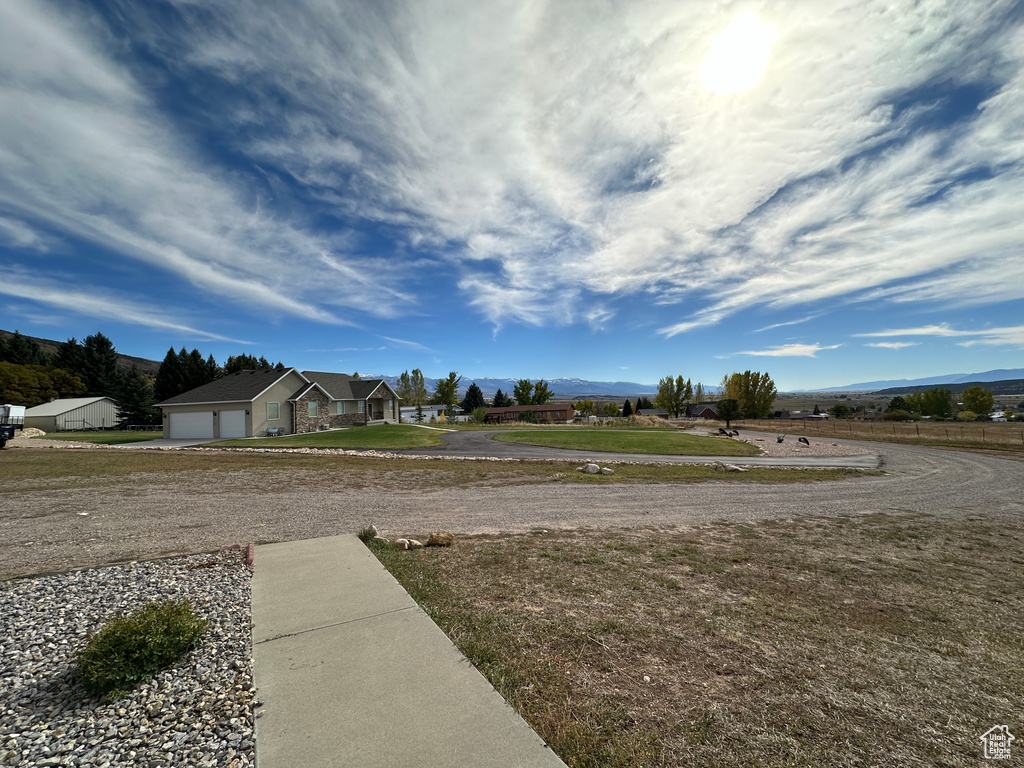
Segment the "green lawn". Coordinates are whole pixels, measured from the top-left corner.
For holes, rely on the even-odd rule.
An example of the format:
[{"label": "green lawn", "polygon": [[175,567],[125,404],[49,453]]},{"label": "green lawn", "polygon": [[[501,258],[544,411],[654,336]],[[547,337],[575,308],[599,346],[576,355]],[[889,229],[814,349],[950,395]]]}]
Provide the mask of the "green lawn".
[{"label": "green lawn", "polygon": [[114,430],[110,431],[95,431],[73,432],[47,433],[42,439],[75,442],[83,442],[107,445],[147,441],[162,438],[162,432],[158,430],[150,431],[123,431]]},{"label": "green lawn", "polygon": [[750,444],[726,439],[702,437],[676,432],[668,432],[661,430],[639,431],[578,429],[567,429],[548,432],[534,431],[519,431],[496,434],[494,439],[509,442],[557,448],[591,451],[662,455],[741,456],[758,455],[758,449]]},{"label": "green lawn", "polygon": [[278,437],[223,441],[207,444],[207,447],[280,448],[330,448],[363,450],[384,449],[407,449],[443,445],[438,432],[409,425],[386,424],[363,427],[353,427],[346,429]]}]

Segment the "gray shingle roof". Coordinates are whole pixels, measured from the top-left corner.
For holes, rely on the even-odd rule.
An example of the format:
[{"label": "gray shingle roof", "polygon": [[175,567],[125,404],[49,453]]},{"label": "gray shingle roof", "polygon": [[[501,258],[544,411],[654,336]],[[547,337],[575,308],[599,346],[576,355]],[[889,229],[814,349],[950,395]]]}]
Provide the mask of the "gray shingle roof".
[{"label": "gray shingle roof", "polygon": [[293,368],[282,370],[258,371],[246,370],[231,374],[163,401],[156,405],[170,405],[203,403],[252,401],[264,391],[292,372],[299,373]]},{"label": "gray shingle roof", "polygon": [[335,400],[365,400],[385,381],[382,379],[353,379],[349,374],[327,372],[303,371],[302,375],[311,382],[316,382]]}]

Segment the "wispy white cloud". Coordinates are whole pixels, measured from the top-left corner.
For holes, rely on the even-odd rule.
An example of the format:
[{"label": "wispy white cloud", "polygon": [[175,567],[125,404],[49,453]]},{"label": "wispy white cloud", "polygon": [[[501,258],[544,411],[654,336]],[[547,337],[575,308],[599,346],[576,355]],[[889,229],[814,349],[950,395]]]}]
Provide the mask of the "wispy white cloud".
[{"label": "wispy white cloud", "polygon": [[[132,72],[111,54],[119,46],[83,8],[13,0],[0,8],[0,113],[0,158],[6,171],[0,181],[0,210],[6,211],[1,229],[22,240],[22,247],[37,247],[42,238],[30,234],[46,229],[84,240],[182,277],[210,295],[228,298],[242,307],[257,308],[327,323],[352,324],[338,309],[355,308],[367,313],[386,315],[408,300],[374,275],[383,271],[384,263],[350,257],[346,235],[320,234],[281,208],[254,217],[256,203],[250,183],[206,160],[193,139],[176,132]],[[340,280],[331,280],[324,272],[344,266],[351,268]]]},{"label": "wispy white cloud", "polygon": [[414,350],[434,353],[434,350],[418,342],[383,336],[384,339],[398,346]]},{"label": "wispy white cloud", "polygon": [[876,342],[864,344],[868,347],[898,350],[917,345],[920,343],[918,342]]},{"label": "wispy white cloud", "polygon": [[[739,10],[731,5],[657,1],[609,6],[505,0],[483,3],[436,0],[374,4],[313,0],[252,8],[227,0],[177,4],[173,24],[138,3],[113,3],[135,41],[185,82],[197,82],[193,114],[232,155],[232,167],[221,167],[185,122],[166,118],[111,33],[65,4],[8,0],[0,12],[0,161],[8,172],[0,183],[0,210],[19,226],[80,237],[185,277],[208,293],[325,323],[351,322],[351,312],[395,316],[419,301],[406,280],[411,262],[429,253],[449,271],[464,303],[497,328],[513,323],[537,326],[584,322],[600,328],[625,294],[677,312],[658,332],[669,337],[709,327],[742,310],[887,300],[945,306],[1024,299],[1024,216],[1024,37],[1008,0],[963,5],[934,0],[898,5],[876,0],[840,5],[798,0],[765,5],[759,16],[777,32],[762,81],[749,91],[723,96],[704,90],[698,76],[701,60]],[[937,86],[989,89],[975,116],[954,124],[928,119],[936,104],[902,102],[914,89]],[[315,227],[307,209],[389,240],[388,258],[360,257],[358,232]]]},{"label": "wispy white cloud", "polygon": [[840,344],[824,346],[817,343],[813,344],[795,343],[786,345],[776,346],[763,350],[746,351],[735,353],[739,355],[744,355],[774,357],[816,357],[816,353],[820,351],[836,349],[843,345]]},{"label": "wispy white cloud", "polygon": [[[944,323],[901,329],[888,329],[876,332],[852,334],[859,337],[885,337],[918,336],[952,338],[965,338],[958,345],[966,347],[981,345],[988,346],[997,346],[1002,345],[1024,347],[1024,325],[1018,326],[990,327],[975,329],[958,329]],[[895,342],[888,344],[870,344],[867,346],[893,346],[901,342]],[[910,345],[904,341],[903,346]]]},{"label": "wispy white cloud", "polygon": [[199,329],[183,323],[180,319],[180,308],[171,308],[162,310],[149,305],[141,305],[130,297],[114,291],[91,288],[87,291],[68,289],[64,283],[54,279],[37,277],[21,271],[0,268],[0,293],[23,299],[27,298],[51,307],[81,315],[167,331],[189,338],[246,344],[250,342]]},{"label": "wispy white cloud", "polygon": [[821,316],[821,313],[816,313],[798,319],[771,324],[754,330],[757,333],[784,327],[806,323]]}]

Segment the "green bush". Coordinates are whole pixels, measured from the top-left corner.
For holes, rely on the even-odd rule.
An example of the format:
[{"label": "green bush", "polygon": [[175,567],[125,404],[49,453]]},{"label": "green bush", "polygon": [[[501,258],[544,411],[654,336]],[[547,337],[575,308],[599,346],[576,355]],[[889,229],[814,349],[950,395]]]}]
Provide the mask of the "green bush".
[{"label": "green bush", "polygon": [[208,621],[198,618],[188,600],[170,600],[159,603],[150,603],[126,616],[119,614],[108,620],[99,631],[93,634],[77,657],[78,677],[87,691],[94,695],[116,694],[153,675],[168,666],[195,646],[206,629]]}]

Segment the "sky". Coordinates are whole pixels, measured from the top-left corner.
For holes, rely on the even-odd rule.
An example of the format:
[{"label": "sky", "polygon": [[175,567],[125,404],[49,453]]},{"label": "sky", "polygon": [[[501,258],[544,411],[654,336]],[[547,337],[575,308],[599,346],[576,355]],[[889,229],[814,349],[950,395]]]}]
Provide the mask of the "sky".
[{"label": "sky", "polygon": [[385,374],[420,368],[427,376],[578,378],[651,384],[670,374],[714,385],[732,371],[768,371],[783,390],[1024,366],[1024,2],[622,1],[296,0],[286,3],[226,0],[4,0],[0,5],[0,328],[58,340],[104,332],[122,353],[161,360],[169,348],[195,348],[220,360],[244,352],[304,369]]}]

